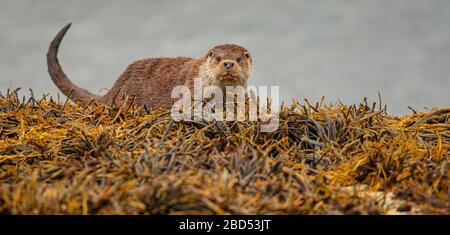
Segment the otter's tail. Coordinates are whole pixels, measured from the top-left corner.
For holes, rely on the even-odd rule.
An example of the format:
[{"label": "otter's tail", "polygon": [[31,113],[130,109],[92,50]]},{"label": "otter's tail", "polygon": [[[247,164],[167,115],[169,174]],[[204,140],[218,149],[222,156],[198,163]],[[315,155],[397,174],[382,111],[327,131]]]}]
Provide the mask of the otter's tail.
[{"label": "otter's tail", "polygon": [[47,59],[48,71],[53,81],[57,87],[61,90],[63,94],[67,96],[73,100],[85,101],[89,101],[92,99],[97,99],[100,97],[88,91],[77,86],[70,81],[62,69],[60,65],[57,57],[59,46],[64,36],[72,24],[70,23],[60,30],[51,43],[47,55]]}]

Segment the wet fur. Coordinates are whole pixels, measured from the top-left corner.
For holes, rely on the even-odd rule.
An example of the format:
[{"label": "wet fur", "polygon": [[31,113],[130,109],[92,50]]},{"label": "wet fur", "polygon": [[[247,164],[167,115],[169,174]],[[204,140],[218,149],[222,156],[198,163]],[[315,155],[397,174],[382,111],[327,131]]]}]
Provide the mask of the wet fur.
[{"label": "wet fur", "polygon": [[[88,102],[94,99],[102,103],[110,104],[122,101],[127,97],[135,100],[136,104],[152,108],[170,108],[175,100],[171,98],[172,89],[176,86],[181,85],[187,85],[192,91],[194,79],[198,77],[202,79],[204,86],[209,85],[216,85],[223,89],[227,86],[234,85],[246,86],[251,71],[252,63],[250,55],[246,49],[240,46],[228,44],[216,46],[205,55],[197,59],[182,57],[166,58],[164,57],[143,59],[130,64],[127,68],[117,80],[111,89],[103,96],[97,95],[77,86],[71,82],[65,74],[60,65],[57,56],[60,43],[72,24],[68,24],[57,34],[51,43],[47,55],[48,71],[54,83],[65,95],[78,102]],[[217,60],[218,56],[224,61],[234,61],[236,65],[232,68],[232,74],[225,74],[228,72],[223,69],[222,62]],[[235,60],[240,57],[240,62]]]}]

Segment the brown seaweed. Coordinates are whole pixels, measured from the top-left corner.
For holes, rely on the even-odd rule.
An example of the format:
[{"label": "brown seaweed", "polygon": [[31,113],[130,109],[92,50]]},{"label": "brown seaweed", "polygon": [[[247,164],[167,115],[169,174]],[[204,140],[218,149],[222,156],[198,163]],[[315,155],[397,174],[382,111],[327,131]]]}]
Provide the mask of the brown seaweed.
[{"label": "brown seaweed", "polygon": [[368,104],[366,99],[359,105],[345,105],[341,103],[324,105],[322,98],[317,104],[306,100],[304,105],[294,100],[290,106],[281,106],[279,130],[271,133],[259,132],[256,122],[174,122],[166,110],[149,110],[130,104],[107,106],[95,103],[83,106],[45,96],[38,99],[33,96],[20,99],[16,90],[0,96],[0,214],[406,214],[449,214],[450,108],[433,110],[399,117],[389,116],[381,103]]}]

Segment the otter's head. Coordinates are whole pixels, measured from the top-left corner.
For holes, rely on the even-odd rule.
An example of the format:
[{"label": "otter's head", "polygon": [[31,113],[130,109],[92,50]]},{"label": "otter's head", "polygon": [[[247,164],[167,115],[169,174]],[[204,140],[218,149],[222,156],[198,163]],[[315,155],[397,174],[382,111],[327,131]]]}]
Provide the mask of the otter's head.
[{"label": "otter's head", "polygon": [[228,44],[223,44],[215,47],[208,51],[206,57],[207,65],[207,69],[210,74],[212,78],[211,84],[223,86],[246,86],[251,73],[252,67],[252,59],[250,53],[243,47],[238,45]]}]

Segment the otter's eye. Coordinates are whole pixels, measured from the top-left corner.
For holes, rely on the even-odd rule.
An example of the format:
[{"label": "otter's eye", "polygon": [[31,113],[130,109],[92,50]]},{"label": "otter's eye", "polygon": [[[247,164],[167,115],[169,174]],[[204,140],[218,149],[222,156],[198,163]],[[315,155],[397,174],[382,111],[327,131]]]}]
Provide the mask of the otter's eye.
[{"label": "otter's eye", "polygon": [[217,58],[216,56],[216,61],[220,62],[222,59],[222,58],[218,56]]},{"label": "otter's eye", "polygon": [[237,57],[236,59],[236,63],[237,61],[238,63],[243,59],[241,57]]}]

